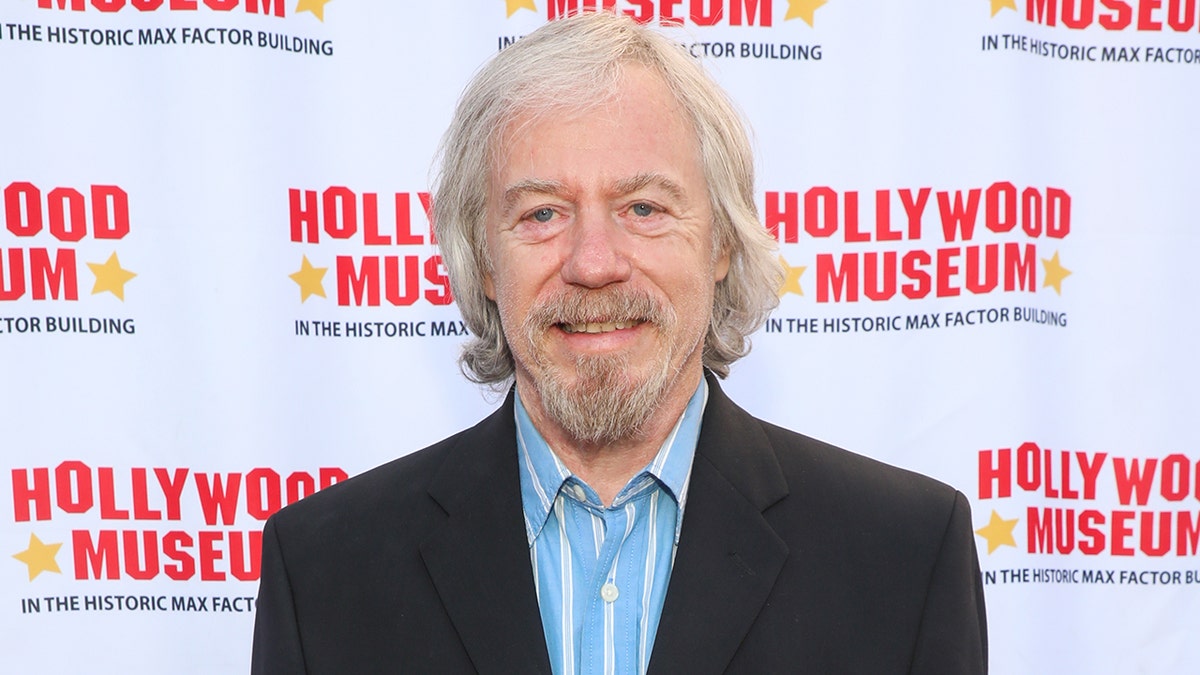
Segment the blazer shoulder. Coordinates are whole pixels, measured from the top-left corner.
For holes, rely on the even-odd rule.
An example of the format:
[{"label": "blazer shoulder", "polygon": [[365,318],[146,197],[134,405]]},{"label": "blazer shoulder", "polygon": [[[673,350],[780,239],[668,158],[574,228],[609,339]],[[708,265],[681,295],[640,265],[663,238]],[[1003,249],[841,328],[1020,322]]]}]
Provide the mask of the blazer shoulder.
[{"label": "blazer shoulder", "polygon": [[281,535],[294,534],[306,537],[337,536],[341,532],[378,520],[382,514],[405,514],[405,520],[412,523],[421,519],[423,514],[442,511],[436,498],[439,485],[473,485],[478,475],[486,476],[488,463],[501,461],[504,427],[503,418],[507,405],[477,424],[426,447],[378,466],[321,490],[282,509],[271,517],[270,522]]},{"label": "blazer shoulder", "polygon": [[792,494],[807,502],[806,496],[860,506],[864,515],[876,515],[896,522],[907,518],[929,524],[933,521],[946,524],[955,508],[959,493],[954,487],[931,477],[868,457],[761,420],[757,420],[770,442]]},{"label": "blazer shoulder", "polygon": [[296,536],[318,538],[336,535],[371,519],[372,514],[401,511],[417,512],[413,504],[424,498],[429,481],[461,436],[461,432],[428,447],[398,458],[330,486],[285,507],[270,517],[269,523],[287,540]]},{"label": "blazer shoulder", "polygon": [[[714,378],[709,376],[710,395],[697,452],[761,509],[776,504],[785,508],[829,509],[836,514],[880,518],[901,510],[897,517],[915,516],[926,521],[936,512],[945,523],[954,507],[957,490],[935,479],[870,458],[759,419],[743,409],[725,395]],[[862,505],[845,513],[840,510],[843,504]]]}]

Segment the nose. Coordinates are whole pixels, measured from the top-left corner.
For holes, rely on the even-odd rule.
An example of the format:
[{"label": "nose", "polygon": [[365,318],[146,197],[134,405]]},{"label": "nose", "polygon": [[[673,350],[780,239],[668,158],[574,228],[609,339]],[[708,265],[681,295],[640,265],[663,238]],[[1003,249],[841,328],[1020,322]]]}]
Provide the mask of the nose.
[{"label": "nose", "polygon": [[569,248],[561,270],[561,275],[565,283],[591,288],[600,288],[610,284],[630,280],[633,266],[628,256],[628,236],[607,209],[585,208],[578,212],[567,241]]}]

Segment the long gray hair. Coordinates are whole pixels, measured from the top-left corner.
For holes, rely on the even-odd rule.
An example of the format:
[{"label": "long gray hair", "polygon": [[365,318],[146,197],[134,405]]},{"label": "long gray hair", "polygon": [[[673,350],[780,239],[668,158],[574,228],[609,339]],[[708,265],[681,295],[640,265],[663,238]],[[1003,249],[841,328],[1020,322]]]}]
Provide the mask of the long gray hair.
[{"label": "long gray hair", "polygon": [[731,363],[749,352],[748,336],[758,329],[777,303],[782,274],[774,242],[760,222],[754,202],[754,172],[752,151],[741,118],[723,91],[678,43],[625,17],[606,12],[592,12],[550,22],[506,48],[480,70],[465,89],[440,147],[433,196],[435,229],[456,301],[472,335],[461,353],[460,364],[466,377],[478,383],[495,384],[507,381],[514,374],[514,362],[504,336],[497,306],[484,292],[483,277],[492,270],[486,246],[486,209],[490,172],[505,153],[500,141],[509,123],[519,116],[534,117],[562,109],[585,110],[602,104],[612,97],[625,66],[642,66],[658,74],[689,117],[698,140],[713,213],[714,251],[731,253],[728,276],[716,285],[712,316],[704,347],[703,364],[724,378]]}]

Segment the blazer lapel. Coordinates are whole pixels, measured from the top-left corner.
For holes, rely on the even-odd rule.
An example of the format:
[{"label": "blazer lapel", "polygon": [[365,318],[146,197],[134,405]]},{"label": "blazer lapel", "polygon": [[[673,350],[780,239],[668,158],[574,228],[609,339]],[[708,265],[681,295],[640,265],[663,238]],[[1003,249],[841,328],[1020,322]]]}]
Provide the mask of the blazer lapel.
[{"label": "blazer lapel", "polygon": [[430,494],[447,513],[447,518],[421,546],[421,554],[443,604],[479,673],[551,673],[534,586],[530,555],[523,523],[513,417],[513,400],[511,392],[505,405],[474,428],[465,432],[431,484]]},{"label": "blazer lapel", "polygon": [[723,673],[770,593],[788,555],[788,548],[762,516],[762,511],[787,495],[787,484],[759,423],[731,402],[710,375],[710,393],[692,471],[679,545],[648,671],[654,673]]}]

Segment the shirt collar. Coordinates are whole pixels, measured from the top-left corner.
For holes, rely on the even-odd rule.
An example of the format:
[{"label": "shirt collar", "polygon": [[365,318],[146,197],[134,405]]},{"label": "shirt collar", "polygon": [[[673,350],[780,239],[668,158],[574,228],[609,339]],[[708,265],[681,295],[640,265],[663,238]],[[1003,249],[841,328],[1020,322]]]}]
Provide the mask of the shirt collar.
[{"label": "shirt collar", "polygon": [[[520,482],[525,524],[529,545],[533,544],[546,522],[558,493],[570,479],[582,484],[581,480],[573,476],[534,426],[518,393],[515,397],[514,414],[515,418]],[[682,520],[695,450],[709,390],[705,378],[701,377],[700,382],[680,418],[649,464],[629,481],[617,495],[616,504],[647,475],[652,476],[677,503],[676,542]]]}]

